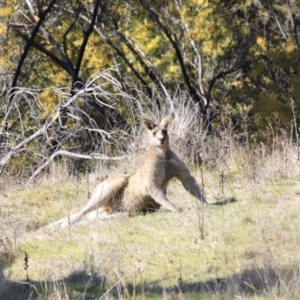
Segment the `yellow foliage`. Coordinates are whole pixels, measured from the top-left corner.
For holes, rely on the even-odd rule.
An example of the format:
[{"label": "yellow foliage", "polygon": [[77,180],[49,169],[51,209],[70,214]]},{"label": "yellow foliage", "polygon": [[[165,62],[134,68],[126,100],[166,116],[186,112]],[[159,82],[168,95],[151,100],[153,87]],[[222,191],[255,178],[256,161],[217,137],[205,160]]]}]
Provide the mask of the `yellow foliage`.
[{"label": "yellow foliage", "polygon": [[162,66],[165,62],[165,60],[163,59],[156,59],[154,62],[154,66],[157,67],[158,67]]},{"label": "yellow foliage", "polygon": [[49,114],[58,103],[59,102],[59,98],[58,97],[51,88],[47,88],[39,95],[38,99],[40,102],[40,104],[44,111],[42,115],[43,117]]},{"label": "yellow foliage", "polygon": [[7,31],[5,24],[4,26],[1,22],[0,25],[0,35],[2,35],[6,34],[6,29]]},{"label": "yellow foliage", "polygon": [[266,76],[262,76],[262,79],[264,83],[268,84],[272,81],[271,80],[270,78]]},{"label": "yellow foliage", "polygon": [[[205,1],[205,3],[203,3],[202,8],[204,8],[204,9],[209,7],[209,1]],[[203,2],[203,1],[202,0],[202,2]]]},{"label": "yellow foliage", "polygon": [[213,60],[220,56],[224,55],[224,53],[228,48],[233,46],[236,42],[234,36],[235,33],[231,24],[225,21],[225,19],[219,17],[218,12],[223,13],[224,5],[217,0],[213,1],[203,0],[194,0],[183,5],[183,7],[181,11],[182,15],[181,21],[183,25],[188,24],[188,29],[186,34],[186,38],[191,38],[201,47],[202,53],[206,55],[209,60]]},{"label": "yellow foliage", "polygon": [[203,52],[209,54],[214,52],[214,46],[213,41],[209,40],[211,41],[206,41],[203,45],[202,50]]},{"label": "yellow foliage", "polygon": [[252,0],[246,0],[244,4],[246,8],[248,8],[252,5],[254,1]]},{"label": "yellow foliage", "polygon": [[191,6],[202,6],[200,7],[205,8],[209,6],[209,1],[207,0],[191,0],[190,2]]},{"label": "yellow foliage", "polygon": [[259,36],[258,35],[256,42],[265,52],[266,50],[266,42],[264,38]]},{"label": "yellow foliage", "polygon": [[259,52],[256,46],[252,46],[250,49],[250,51],[254,56],[255,57],[259,56],[260,54],[260,50]]},{"label": "yellow foliage", "polygon": [[137,25],[132,32],[130,36],[130,34],[127,35],[131,38],[135,41],[136,41],[140,48],[144,51],[148,50],[149,48],[150,52],[155,46],[156,48],[156,44],[159,40],[159,35],[155,35],[154,36],[152,27],[151,27],[146,20],[144,22]]},{"label": "yellow foliage", "polygon": [[[248,106],[243,103],[236,103],[236,109],[239,114],[243,114],[244,115],[248,113],[251,108],[250,104],[249,106]],[[231,105],[230,108],[232,109]]]},{"label": "yellow foliage", "polygon": [[180,71],[180,69],[178,65],[171,65],[168,70],[170,73],[174,74],[178,74]]},{"label": "yellow foliage", "polygon": [[0,17],[6,17],[10,16],[13,12],[13,10],[12,6],[7,6],[5,7],[0,9]]},{"label": "yellow foliage", "polygon": [[4,57],[0,57],[0,69],[5,69],[7,65],[7,62],[5,58]]},{"label": "yellow foliage", "polygon": [[285,49],[287,53],[290,53],[294,51],[296,47],[296,46],[291,38],[289,38],[286,45]]},{"label": "yellow foliage", "polygon": [[[98,57],[95,55],[90,55],[87,60],[87,68],[92,69],[99,69],[103,66],[105,65],[105,61],[107,62],[108,60],[105,55],[100,55],[102,56]],[[104,58],[103,56],[104,56],[106,57]]]},{"label": "yellow foliage", "polygon": [[242,85],[244,83],[242,81],[238,80],[231,82],[231,86],[237,87]]},{"label": "yellow foliage", "polygon": [[64,71],[57,70],[59,71],[55,74],[57,74],[51,81],[51,85],[56,86],[66,86],[68,82],[69,78]]},{"label": "yellow foliage", "polygon": [[150,51],[155,51],[159,46],[159,42],[160,44],[161,37],[157,35],[157,36],[152,39],[147,45],[147,49]]},{"label": "yellow foliage", "polygon": [[82,41],[81,37],[80,39],[74,40],[73,43],[74,46],[77,47],[81,46],[82,42]]}]

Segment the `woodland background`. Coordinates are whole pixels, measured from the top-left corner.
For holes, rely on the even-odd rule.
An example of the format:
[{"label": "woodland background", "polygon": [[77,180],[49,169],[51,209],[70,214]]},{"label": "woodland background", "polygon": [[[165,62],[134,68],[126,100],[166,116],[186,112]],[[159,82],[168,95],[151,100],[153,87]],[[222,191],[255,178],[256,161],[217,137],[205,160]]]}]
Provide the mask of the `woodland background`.
[{"label": "woodland background", "polygon": [[256,142],[267,139],[266,132],[285,131],[295,140],[298,134],[296,129],[299,113],[300,77],[299,35],[300,9],[299,2],[294,0],[278,1],[223,1],[219,0],[167,1],[63,1],[23,1],[9,0],[0,3],[0,76],[1,92],[0,97],[1,145],[0,172],[6,172],[26,178],[59,150],[88,155],[95,152],[105,155],[104,144],[108,141],[117,141],[123,152],[125,145],[120,145],[126,134],[132,134],[130,128],[146,110],[160,111],[165,104],[172,113],[174,107],[174,98],[180,98],[186,104],[193,103],[198,114],[201,141],[210,135],[218,135],[218,129],[230,126],[236,133],[243,134],[245,139]]},{"label": "woodland background", "polygon": [[[300,217],[299,213],[300,157],[299,127],[300,107],[300,34],[300,4],[298,0],[237,1],[207,0],[173,1],[139,0],[120,1],[98,0],[6,0],[0,4],[0,299],[200,299],[300,299]],[[173,117],[169,128],[171,147],[188,165],[207,198],[209,205],[203,207],[175,181],[171,182],[168,194],[170,201],[183,210],[181,214],[173,214],[163,209],[155,213],[114,222],[86,221],[65,230],[46,230],[44,226],[79,210],[88,200],[94,187],[106,177],[119,172],[133,172],[143,159],[147,148],[147,137],[140,123],[140,116],[158,121],[167,114]]]}]

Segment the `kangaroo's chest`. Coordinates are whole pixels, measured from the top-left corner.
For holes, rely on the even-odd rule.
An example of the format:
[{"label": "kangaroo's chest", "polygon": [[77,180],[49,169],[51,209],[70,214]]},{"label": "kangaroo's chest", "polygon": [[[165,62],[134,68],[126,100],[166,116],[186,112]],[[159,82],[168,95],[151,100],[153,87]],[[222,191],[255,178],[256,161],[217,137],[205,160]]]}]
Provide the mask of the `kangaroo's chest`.
[{"label": "kangaroo's chest", "polygon": [[144,164],[129,178],[128,184],[124,192],[124,202],[123,200],[124,209],[130,212],[133,211],[146,211],[155,209],[159,208],[159,206],[150,195],[150,188],[154,186],[162,187],[165,180],[166,172],[166,156],[164,152],[161,152],[154,148],[151,148],[148,152],[145,158]]},{"label": "kangaroo's chest", "polygon": [[150,165],[145,165],[146,168],[141,168],[130,178],[127,186],[124,192],[124,199],[123,204],[125,210],[130,212],[137,211],[152,211],[157,209],[161,206],[153,200],[155,199],[150,196],[149,187],[154,184],[161,188],[163,184],[165,177],[165,173],[166,163],[165,159],[161,160],[158,160]]},{"label": "kangaroo's chest", "polygon": [[156,159],[151,162],[151,164],[145,166],[144,179],[145,182],[153,182],[161,186],[165,178],[166,172],[166,158],[164,157],[157,157]]}]

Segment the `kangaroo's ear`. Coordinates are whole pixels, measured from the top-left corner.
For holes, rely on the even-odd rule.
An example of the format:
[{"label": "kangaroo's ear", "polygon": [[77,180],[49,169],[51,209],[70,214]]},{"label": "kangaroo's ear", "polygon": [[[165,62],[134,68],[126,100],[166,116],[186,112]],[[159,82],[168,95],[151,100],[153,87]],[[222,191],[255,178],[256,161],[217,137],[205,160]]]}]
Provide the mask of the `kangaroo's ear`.
[{"label": "kangaroo's ear", "polygon": [[171,117],[169,116],[167,116],[161,121],[160,125],[164,127],[165,128],[169,127],[168,126],[170,121],[171,121]]},{"label": "kangaroo's ear", "polygon": [[156,128],[156,124],[152,122],[152,121],[148,119],[142,118],[141,120],[145,127],[149,130],[152,130],[155,126]]}]

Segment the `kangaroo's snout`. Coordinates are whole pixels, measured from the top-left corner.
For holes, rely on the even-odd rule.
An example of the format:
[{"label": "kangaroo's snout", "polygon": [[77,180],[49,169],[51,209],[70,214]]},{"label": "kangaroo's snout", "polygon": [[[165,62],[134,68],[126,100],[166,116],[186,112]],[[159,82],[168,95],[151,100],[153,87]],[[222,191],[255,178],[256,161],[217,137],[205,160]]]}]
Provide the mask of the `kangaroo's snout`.
[{"label": "kangaroo's snout", "polygon": [[159,138],[160,142],[163,144],[165,141],[165,136],[163,136]]}]

